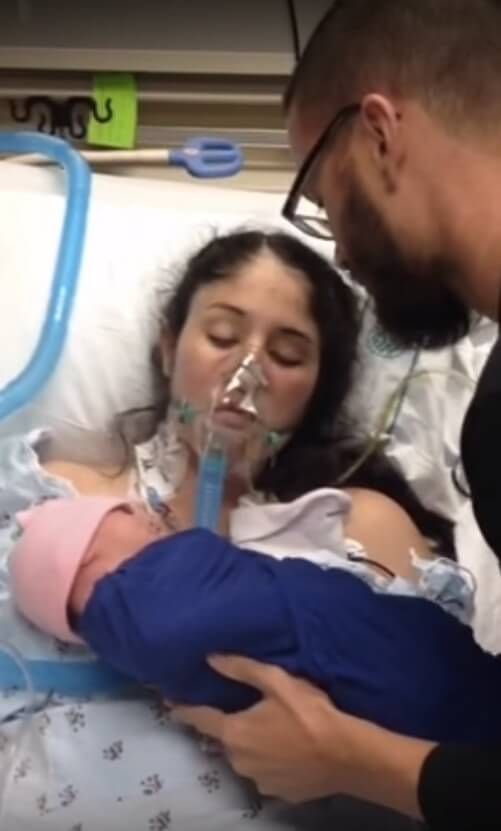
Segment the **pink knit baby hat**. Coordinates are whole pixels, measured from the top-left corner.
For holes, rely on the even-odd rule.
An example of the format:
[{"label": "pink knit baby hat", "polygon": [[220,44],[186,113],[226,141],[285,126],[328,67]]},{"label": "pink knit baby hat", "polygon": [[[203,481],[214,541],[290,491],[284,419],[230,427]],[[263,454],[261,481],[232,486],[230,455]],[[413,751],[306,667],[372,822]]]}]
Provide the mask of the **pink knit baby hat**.
[{"label": "pink knit baby hat", "polygon": [[37,627],[65,642],[81,643],[81,639],[72,631],[68,619],[67,608],[73,584],[80,565],[101,522],[108,513],[125,504],[123,500],[101,497],[78,497],[65,499],[54,499],[16,515],[23,531],[12,552],[9,564],[14,601],[24,616]]}]

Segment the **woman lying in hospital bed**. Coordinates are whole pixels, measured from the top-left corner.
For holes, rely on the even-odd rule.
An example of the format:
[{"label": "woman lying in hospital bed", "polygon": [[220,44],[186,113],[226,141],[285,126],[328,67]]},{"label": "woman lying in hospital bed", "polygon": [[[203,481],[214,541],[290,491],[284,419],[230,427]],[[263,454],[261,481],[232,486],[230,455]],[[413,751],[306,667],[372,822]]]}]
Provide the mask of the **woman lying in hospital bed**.
[{"label": "woman lying in hospital bed", "polygon": [[[243,232],[214,240],[194,257],[166,307],[160,352],[161,366],[169,381],[167,419],[164,401],[158,411],[163,417],[147,439],[133,447],[133,463],[117,476],[60,461],[47,466],[49,476],[40,469],[27,441],[4,441],[2,465],[10,487],[2,537],[6,583],[9,553],[19,534],[14,512],[45,499],[90,494],[142,501],[163,525],[162,535],[192,527],[201,427],[208,410],[234,441],[221,520],[221,531],[242,547],[261,549],[273,557],[307,556],[315,564],[295,564],[315,576],[311,586],[329,586],[333,566],[341,569],[342,586],[355,585],[357,615],[362,616],[376,601],[393,601],[377,644],[381,654],[365,648],[366,621],[351,620],[355,660],[365,655],[367,676],[378,677],[378,664],[395,670],[395,660],[404,659],[395,671],[411,674],[415,661],[409,659],[414,631],[414,610],[421,606],[425,628],[433,623],[453,638],[442,649],[428,634],[416,649],[421,675],[411,691],[416,704],[422,695],[431,707],[438,695],[425,672],[428,650],[435,670],[449,660],[450,680],[478,658],[479,672],[491,673],[473,643],[470,631],[453,616],[468,621],[473,599],[467,578],[451,561],[441,560],[439,569],[426,567],[423,561],[434,552],[452,555],[450,527],[440,517],[423,509],[396,473],[375,457],[359,469],[343,492],[329,490],[328,538],[320,541],[322,526],[300,523],[304,505],[325,507],[325,493],[313,491],[336,483],[357,451],[331,442],[339,432],[340,409],[349,390],[355,365],[358,322],[354,299],[326,262],[294,239],[278,234]],[[28,755],[10,783],[8,811],[17,828],[47,827],[55,831],[97,823],[105,831],[124,826],[150,829],[179,828],[239,828],[253,811],[244,788],[229,776],[222,759],[208,759],[173,726],[163,732],[163,712],[140,699],[76,701],[58,696],[35,720],[49,756],[55,758],[52,780],[47,782]],[[76,647],[65,648],[29,627],[8,603],[1,608],[3,628],[25,657],[67,661],[82,653]],[[261,378],[251,397],[260,423],[266,426],[242,447],[238,435],[247,435],[249,413],[239,411],[240,398],[224,403],[217,395],[247,355]],[[292,809],[267,804],[260,817],[260,828],[301,828]],[[482,730],[482,718],[463,723],[460,707],[442,729]],[[211,675],[208,684],[239,706],[250,691],[226,690]],[[408,651],[390,650],[408,609]],[[224,555],[225,543],[207,535],[208,554]],[[198,701],[205,694],[202,674],[199,688],[184,689],[186,700]],[[450,712],[453,697],[450,687],[434,713]],[[448,657],[447,646],[458,634],[465,648]],[[218,643],[202,643],[196,659],[203,674],[203,650]],[[430,599],[434,604],[399,596],[407,593]],[[177,537],[164,542],[167,558]],[[5,699],[2,712],[12,712],[12,699]],[[312,593],[309,608],[314,616],[315,599]],[[413,562],[411,549],[422,559]],[[252,609],[258,620],[262,609]]]}]

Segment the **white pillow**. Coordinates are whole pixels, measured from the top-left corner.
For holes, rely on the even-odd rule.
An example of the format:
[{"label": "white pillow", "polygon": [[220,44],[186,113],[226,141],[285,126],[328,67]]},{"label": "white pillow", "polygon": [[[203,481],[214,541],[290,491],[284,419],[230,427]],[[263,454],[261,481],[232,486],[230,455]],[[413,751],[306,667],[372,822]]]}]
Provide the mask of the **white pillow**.
[{"label": "white pillow", "polygon": [[[111,423],[117,413],[153,402],[151,351],[157,332],[157,317],[161,301],[158,290],[172,281],[171,265],[181,265],[188,255],[209,239],[213,232],[247,224],[268,224],[279,216],[281,197],[193,184],[161,183],[93,175],[88,227],[76,301],[66,346],[56,372],[36,400],[0,425],[0,433],[46,425],[54,429],[53,454],[89,463],[117,461],[122,449]],[[64,207],[62,173],[2,163],[0,167],[0,258],[3,276],[0,286],[0,328],[3,348],[0,360],[0,389],[24,367],[36,343],[47,304]]]}]

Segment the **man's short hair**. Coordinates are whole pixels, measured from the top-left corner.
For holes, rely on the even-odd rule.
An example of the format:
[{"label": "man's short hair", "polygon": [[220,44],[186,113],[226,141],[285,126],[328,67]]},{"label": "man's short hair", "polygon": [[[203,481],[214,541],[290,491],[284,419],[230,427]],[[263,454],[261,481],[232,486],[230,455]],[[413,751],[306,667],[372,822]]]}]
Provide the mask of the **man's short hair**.
[{"label": "man's short hair", "polygon": [[286,112],[294,105],[302,112],[315,116],[331,117],[336,109],[360,101],[365,94],[373,92],[418,99],[429,112],[442,118],[449,128],[474,127],[481,121],[484,130],[489,118],[501,118],[501,0],[337,0],[316,28],[290,81],[283,99]]}]

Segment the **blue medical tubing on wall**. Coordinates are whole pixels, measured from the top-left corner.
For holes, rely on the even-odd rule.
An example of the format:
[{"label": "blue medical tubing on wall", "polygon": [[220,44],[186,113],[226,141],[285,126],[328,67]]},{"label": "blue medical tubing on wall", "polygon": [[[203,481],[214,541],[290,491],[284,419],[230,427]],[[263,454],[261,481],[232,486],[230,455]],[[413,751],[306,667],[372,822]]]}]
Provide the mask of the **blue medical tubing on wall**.
[{"label": "blue medical tubing on wall", "polygon": [[0,421],[27,404],[40,392],[54,371],[63,350],[77,287],[86,229],[91,182],[91,175],[88,165],[77,152],[61,139],[36,133],[24,132],[0,133],[0,153],[10,154],[35,153],[47,156],[62,166],[67,176],[67,196],[65,213],[50,296],[45,317],[35,349],[25,368],[0,391]]}]

